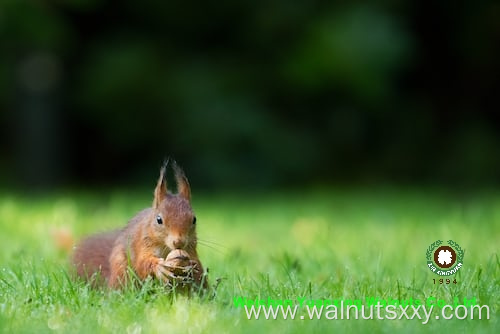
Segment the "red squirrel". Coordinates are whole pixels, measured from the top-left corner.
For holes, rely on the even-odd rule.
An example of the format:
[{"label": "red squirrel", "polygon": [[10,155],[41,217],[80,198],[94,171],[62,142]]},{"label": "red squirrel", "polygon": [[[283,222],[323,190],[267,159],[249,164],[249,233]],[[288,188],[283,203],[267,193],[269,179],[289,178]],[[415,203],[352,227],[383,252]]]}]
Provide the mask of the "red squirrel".
[{"label": "red squirrel", "polygon": [[152,207],[144,209],[134,216],[123,229],[92,236],[84,240],[76,246],[72,261],[79,276],[86,280],[95,282],[96,276],[101,278],[101,283],[105,283],[111,288],[119,288],[127,284],[130,276],[128,268],[132,269],[135,275],[142,281],[149,277],[154,277],[171,286],[175,282],[189,285],[193,283],[197,286],[207,289],[208,283],[197,253],[196,217],[191,206],[191,192],[188,180],[181,168],[174,161],[173,165],[178,193],[173,194],[167,190],[166,174],[168,161],[160,169],[160,175],[155,189]]}]

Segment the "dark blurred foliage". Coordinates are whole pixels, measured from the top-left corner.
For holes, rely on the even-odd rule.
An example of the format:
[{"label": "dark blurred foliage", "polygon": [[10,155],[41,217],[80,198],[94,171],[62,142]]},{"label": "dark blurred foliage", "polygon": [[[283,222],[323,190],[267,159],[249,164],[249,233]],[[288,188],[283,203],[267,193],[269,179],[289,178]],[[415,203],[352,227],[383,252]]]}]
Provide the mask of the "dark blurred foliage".
[{"label": "dark blurred foliage", "polygon": [[68,184],[96,185],[129,182],[152,182],[164,157],[176,157],[197,187],[259,187],[344,182],[405,182],[479,185],[500,183],[499,125],[500,31],[500,3],[496,1],[381,1],[367,5],[356,1],[201,1],[1,0],[0,5],[0,181],[13,186],[37,185],[45,188]]}]

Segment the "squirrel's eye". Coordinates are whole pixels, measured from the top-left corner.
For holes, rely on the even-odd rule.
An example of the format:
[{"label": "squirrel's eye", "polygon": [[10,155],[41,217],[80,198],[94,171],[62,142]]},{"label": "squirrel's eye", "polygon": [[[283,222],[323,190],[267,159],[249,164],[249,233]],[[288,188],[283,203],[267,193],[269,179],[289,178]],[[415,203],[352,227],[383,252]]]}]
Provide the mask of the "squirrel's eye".
[{"label": "squirrel's eye", "polygon": [[194,226],[196,223],[196,217],[193,217],[193,222],[192,222]]},{"label": "squirrel's eye", "polygon": [[157,215],[156,218],[156,222],[159,224],[163,224],[163,220],[161,216],[159,215]]}]

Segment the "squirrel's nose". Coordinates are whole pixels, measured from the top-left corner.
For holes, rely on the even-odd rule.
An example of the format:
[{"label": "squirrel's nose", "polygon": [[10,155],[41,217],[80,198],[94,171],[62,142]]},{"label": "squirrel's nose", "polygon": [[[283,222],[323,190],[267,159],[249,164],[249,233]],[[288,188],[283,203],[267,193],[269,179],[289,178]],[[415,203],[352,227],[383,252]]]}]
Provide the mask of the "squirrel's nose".
[{"label": "squirrel's nose", "polygon": [[175,249],[183,249],[185,245],[185,243],[183,239],[179,238],[178,239],[174,239],[172,243]]}]

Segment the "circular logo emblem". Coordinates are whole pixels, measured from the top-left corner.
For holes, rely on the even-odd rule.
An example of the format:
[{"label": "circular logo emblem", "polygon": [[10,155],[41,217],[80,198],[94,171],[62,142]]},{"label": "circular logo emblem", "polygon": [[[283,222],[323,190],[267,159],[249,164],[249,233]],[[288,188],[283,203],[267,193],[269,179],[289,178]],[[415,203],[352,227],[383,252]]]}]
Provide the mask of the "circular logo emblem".
[{"label": "circular logo emblem", "polygon": [[439,246],[434,252],[434,264],[435,262],[439,268],[446,269],[451,267],[455,264],[456,260],[456,252],[451,247],[447,246]]},{"label": "circular logo emblem", "polygon": [[464,252],[457,243],[451,240],[448,240],[448,245],[442,245],[442,240],[438,240],[431,244],[428,249],[426,254],[427,262],[429,269],[438,275],[444,276],[453,275],[462,267],[463,263]]}]

